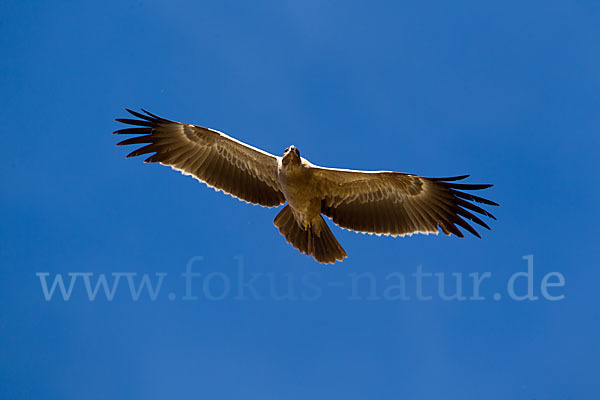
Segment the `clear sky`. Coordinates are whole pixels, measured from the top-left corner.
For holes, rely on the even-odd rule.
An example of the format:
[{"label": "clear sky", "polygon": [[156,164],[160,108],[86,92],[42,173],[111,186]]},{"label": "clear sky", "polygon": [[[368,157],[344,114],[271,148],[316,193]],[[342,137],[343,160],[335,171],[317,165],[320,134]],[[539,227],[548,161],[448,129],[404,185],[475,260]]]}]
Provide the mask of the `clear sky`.
[{"label": "clear sky", "polygon": [[[54,2],[5,0],[0,3],[0,160],[0,398],[63,399],[199,398],[220,399],[598,399],[600,313],[598,309],[598,154],[600,119],[600,5],[596,2],[500,1],[347,2],[343,1],[167,2],[152,1]],[[125,159],[128,149],[115,147],[116,118],[126,116],[124,108],[145,108],[167,118],[212,127],[277,155],[292,143],[313,163],[344,168],[394,170],[430,176],[472,175],[470,182],[496,184],[483,194],[501,204],[482,239],[422,236],[394,239],[360,235],[331,226],[350,258],[327,268],[291,248],[271,223],[278,210],[246,205],[159,165],[145,165],[141,159]],[[110,287],[119,276],[111,301],[101,287],[92,301],[85,288],[86,278],[92,290],[102,275]],[[454,293],[460,276],[464,300],[449,300],[438,294],[442,277],[446,294]],[[48,294],[58,274],[73,291],[64,299],[58,286]],[[134,295],[145,273],[155,291],[154,301],[146,286]],[[471,275],[483,278],[476,296]],[[530,278],[533,299],[516,300],[527,293]],[[197,276],[183,277],[187,265]]]}]

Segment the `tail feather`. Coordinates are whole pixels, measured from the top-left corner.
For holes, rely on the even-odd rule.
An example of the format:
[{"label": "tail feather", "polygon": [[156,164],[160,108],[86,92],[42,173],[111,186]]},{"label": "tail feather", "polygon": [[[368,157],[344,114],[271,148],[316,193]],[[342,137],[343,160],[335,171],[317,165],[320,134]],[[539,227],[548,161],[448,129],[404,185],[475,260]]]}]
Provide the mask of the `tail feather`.
[{"label": "tail feather", "polygon": [[315,260],[321,263],[334,263],[337,261],[342,261],[347,255],[345,251],[339,243],[324,220],[321,216],[314,220],[312,226],[308,229],[303,229],[296,221],[289,205],[286,205],[274,219],[274,224],[285,238],[287,242],[291,244],[302,253],[308,256],[312,255]]}]

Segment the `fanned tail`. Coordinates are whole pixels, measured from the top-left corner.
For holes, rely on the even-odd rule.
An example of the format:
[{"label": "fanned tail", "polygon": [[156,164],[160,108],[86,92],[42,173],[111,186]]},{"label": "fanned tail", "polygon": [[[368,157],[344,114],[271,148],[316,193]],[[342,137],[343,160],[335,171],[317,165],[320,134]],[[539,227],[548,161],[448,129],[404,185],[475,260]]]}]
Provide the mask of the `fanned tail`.
[{"label": "fanned tail", "polygon": [[315,260],[321,263],[334,263],[337,261],[342,261],[347,255],[345,251],[339,243],[324,220],[321,216],[312,221],[311,227],[305,230],[298,224],[289,205],[286,205],[274,219],[274,224],[285,238],[287,242],[291,244],[302,253],[308,256],[312,255]]}]

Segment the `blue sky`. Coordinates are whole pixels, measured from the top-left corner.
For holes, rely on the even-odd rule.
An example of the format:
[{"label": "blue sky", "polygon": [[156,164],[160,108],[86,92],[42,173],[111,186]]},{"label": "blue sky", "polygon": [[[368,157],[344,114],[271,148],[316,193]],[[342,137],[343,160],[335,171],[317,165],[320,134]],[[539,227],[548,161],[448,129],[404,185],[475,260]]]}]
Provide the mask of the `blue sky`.
[{"label": "blue sky", "polygon": [[[600,121],[600,6],[594,2],[343,2],[339,1],[209,2],[158,1],[53,2],[8,0],[0,4],[0,115],[2,123],[0,218],[0,398],[82,399],[131,398],[280,398],[533,399],[598,398],[600,316],[597,305],[598,149]],[[331,228],[350,256],[343,263],[324,267],[292,249],[271,224],[278,210],[248,206],[164,167],[125,159],[128,149],[116,148],[113,132],[125,108],[145,108],[166,118],[213,127],[276,155],[294,143],[312,163],[346,168],[395,170],[429,176],[472,175],[471,181],[496,184],[484,195],[502,204],[483,239],[445,237],[377,238]],[[38,273],[46,273],[49,286],[58,273],[67,281],[71,272],[85,273],[94,285],[100,274],[124,273],[111,302],[101,292],[90,301],[80,274],[67,301],[56,292],[47,302]],[[484,300],[443,300],[432,276],[422,286],[432,300],[418,300],[413,276],[419,265],[424,272],[443,273],[448,282],[461,273],[466,297],[473,296],[469,273],[491,273],[480,289]],[[533,255],[533,288],[538,300],[513,300],[506,291],[511,275],[528,270],[526,255]],[[143,288],[138,300],[131,299],[128,278],[137,285],[145,273],[155,285],[158,274],[166,274],[154,301]],[[554,302],[541,296],[541,280],[551,272],[561,273],[565,286],[549,288],[550,294],[565,297]],[[407,300],[385,298],[392,273],[406,277]],[[192,286],[197,300],[186,300],[184,271],[194,256]],[[515,293],[526,292],[525,278],[516,279]],[[246,285],[254,275],[258,300]],[[272,293],[290,293],[293,299],[277,299]]]}]

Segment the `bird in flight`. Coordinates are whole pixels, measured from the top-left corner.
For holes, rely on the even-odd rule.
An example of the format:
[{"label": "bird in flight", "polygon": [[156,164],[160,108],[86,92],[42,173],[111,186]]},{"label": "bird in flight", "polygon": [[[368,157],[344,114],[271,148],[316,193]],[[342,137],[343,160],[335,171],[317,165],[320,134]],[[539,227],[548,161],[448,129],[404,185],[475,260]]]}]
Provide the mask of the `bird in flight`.
[{"label": "bird in flight", "polygon": [[480,234],[466,220],[490,229],[475,213],[495,219],[493,215],[474,203],[497,206],[494,202],[465,191],[485,189],[494,185],[456,183],[469,175],[440,178],[428,178],[406,173],[386,171],[363,171],[320,167],[303,158],[296,147],[288,146],[281,158],[246,144],[218,131],[195,125],[181,123],[161,118],[142,109],[144,114],[127,109],[136,119],[115,119],[119,122],[135,126],[115,131],[117,135],[135,135],[116,145],[144,145],[130,153],[127,157],[151,154],[144,162],[159,163],[194,177],[208,186],[246,202],[267,207],[275,207],[287,203],[274,219],[274,224],[289,243],[301,252],[321,263],[334,263],[348,256],[321,215],[329,217],[342,228],[358,232],[381,235],[402,236],[418,233],[437,234],[440,229],[444,234],[464,237],[461,228],[480,238]]}]

